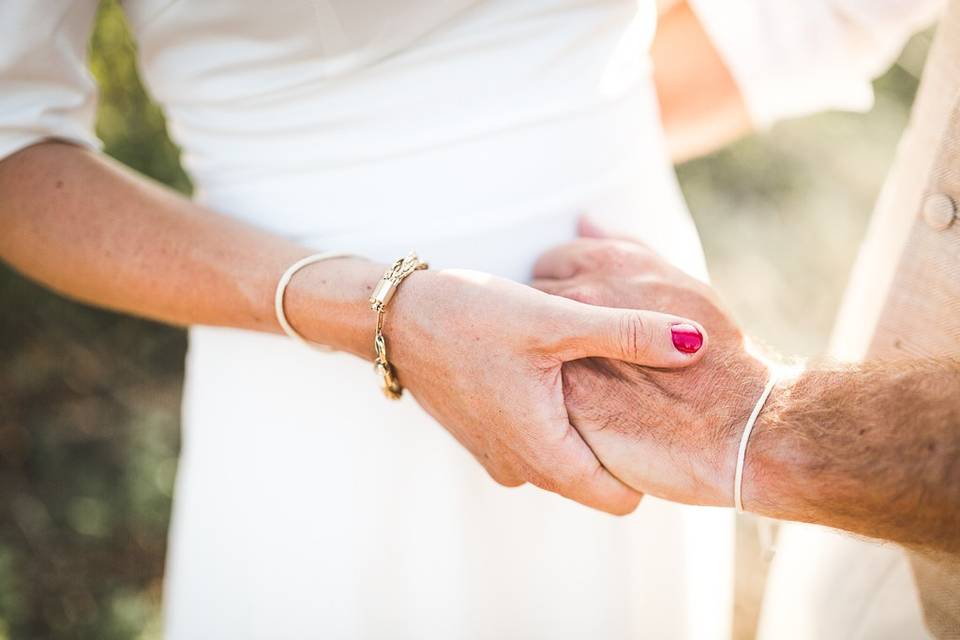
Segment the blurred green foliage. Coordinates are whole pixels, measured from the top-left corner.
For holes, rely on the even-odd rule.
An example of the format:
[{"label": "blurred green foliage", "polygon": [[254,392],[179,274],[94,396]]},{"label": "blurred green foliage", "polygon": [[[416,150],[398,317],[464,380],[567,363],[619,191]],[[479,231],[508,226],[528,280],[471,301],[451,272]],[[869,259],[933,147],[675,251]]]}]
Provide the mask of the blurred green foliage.
[{"label": "blurred green foliage", "polygon": [[[72,303],[22,278],[0,264],[0,430],[0,638],[115,638],[160,637],[159,605],[166,536],[178,447],[178,416],[185,338],[182,331]],[[135,169],[186,193],[191,185],[179,165],[177,148],[168,140],[161,110],[144,95],[137,72],[133,45],[119,7],[112,1],[103,3],[91,44],[90,64],[102,91],[97,128],[107,153]]]},{"label": "blurred green foliage", "polygon": [[[0,465],[0,638],[160,638],[160,597],[166,533],[177,456],[180,391],[185,338],[182,331],[68,302],[0,266]],[[874,200],[905,122],[929,36],[915,38],[900,64],[878,82],[877,108],[868,115],[829,114],[786,124],[680,168],[679,175],[704,241],[714,280],[748,328],[787,352],[816,353],[824,347],[832,318]],[[134,46],[115,0],[104,1],[92,39],[90,63],[102,91],[97,128],[107,153],[144,174],[189,194],[190,183],[180,166],[178,150],[167,137],[162,112],[144,95],[137,72]]]},{"label": "blurred green foliage", "polygon": [[97,133],[103,143],[106,153],[141,173],[188,194],[192,191],[192,186],[179,161],[179,150],[167,136],[162,109],[145,94],[138,72],[135,45],[128,29],[124,15],[116,0],[105,0],[101,4],[96,27],[91,39],[89,64],[100,89],[100,101],[97,117]]},{"label": "blurred green foliage", "polygon": [[914,37],[900,62],[875,83],[876,104],[869,114],[829,113],[776,125],[771,131],[749,137],[709,157],[678,167],[681,184],[701,235],[714,283],[749,331],[789,354],[812,355],[823,353],[861,239],[906,122],[931,35],[927,33]]}]

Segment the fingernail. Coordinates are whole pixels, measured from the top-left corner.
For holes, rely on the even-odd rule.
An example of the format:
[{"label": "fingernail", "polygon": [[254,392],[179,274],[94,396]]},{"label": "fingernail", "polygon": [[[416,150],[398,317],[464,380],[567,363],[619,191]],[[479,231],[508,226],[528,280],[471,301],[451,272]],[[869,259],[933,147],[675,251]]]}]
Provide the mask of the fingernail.
[{"label": "fingernail", "polygon": [[703,337],[700,331],[694,326],[688,323],[676,323],[671,328],[673,344],[678,351],[689,354],[695,353],[702,347],[703,341]]}]

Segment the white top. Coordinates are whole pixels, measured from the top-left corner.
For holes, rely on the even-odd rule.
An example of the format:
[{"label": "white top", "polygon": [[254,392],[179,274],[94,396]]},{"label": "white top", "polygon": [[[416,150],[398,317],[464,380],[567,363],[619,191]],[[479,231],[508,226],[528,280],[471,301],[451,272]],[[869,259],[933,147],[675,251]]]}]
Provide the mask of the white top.
[{"label": "white top", "polygon": [[[227,3],[166,0],[136,0],[123,3],[140,41],[141,66],[150,70],[149,85],[159,100],[176,97],[183,108],[219,101],[235,101],[238,107],[270,91],[278,101],[291,81],[330,79],[371,64],[457,17],[477,2],[469,0],[408,0],[404,2],[333,0],[273,5],[270,11],[248,11]],[[690,0],[732,70],[758,125],[829,108],[865,110],[873,103],[870,81],[892,62],[908,36],[932,22],[942,10],[945,0],[772,0]],[[5,0],[0,10],[0,158],[45,138],[56,137],[97,146],[92,128],[96,90],[83,62],[97,0]],[[254,85],[246,68],[243,83],[224,64],[233,57],[239,19],[246,29],[257,27],[243,40],[253,54],[287,62],[288,74],[277,74],[274,65],[261,65]],[[392,122],[379,122],[393,134],[416,114],[417,97],[401,90],[390,100],[411,107]],[[349,111],[331,112],[327,122],[334,131],[344,118],[362,118],[350,105]],[[308,24],[316,30],[310,37],[290,38],[290,23]],[[189,29],[204,30],[203,49],[199,51]],[[377,140],[369,137],[356,155],[363,156]],[[518,24],[516,38],[527,37]],[[177,92],[189,86],[190,97]],[[450,99],[467,99],[452,93]]]}]

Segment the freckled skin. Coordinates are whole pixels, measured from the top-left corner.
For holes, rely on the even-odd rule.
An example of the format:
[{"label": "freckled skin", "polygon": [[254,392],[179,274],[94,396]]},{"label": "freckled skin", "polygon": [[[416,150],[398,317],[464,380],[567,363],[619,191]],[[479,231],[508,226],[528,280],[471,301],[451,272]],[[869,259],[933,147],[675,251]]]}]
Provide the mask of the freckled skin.
[{"label": "freckled skin", "polygon": [[[669,325],[692,320],[654,313],[598,308],[559,299],[522,285],[481,274],[426,271],[407,278],[389,308],[385,330],[396,371],[410,393],[478,458],[496,479],[509,486],[529,481],[596,508],[623,514],[635,508],[640,496],[607,472],[568,421],[562,395],[560,368],[565,360],[591,356],[607,356],[664,367],[685,367],[698,359],[675,350],[669,338]],[[178,325],[200,324],[279,333],[273,306],[276,283],[287,267],[315,251],[205,208],[93,152],[64,143],[43,142],[0,160],[0,258],[21,272],[63,294],[93,304]],[[373,358],[374,317],[367,299],[387,267],[361,258],[344,258],[320,262],[297,272],[286,291],[283,308],[290,323],[305,338],[369,360]],[[631,344],[624,340],[623,327],[633,328]]]},{"label": "freckled skin", "polygon": [[[818,523],[927,550],[960,553],[960,383],[960,363],[947,357],[869,363],[855,366],[817,365],[778,384],[760,415],[748,445],[744,477],[744,503],[748,510],[775,518]],[[709,288],[663,261],[647,248],[632,242],[589,238],[549,251],[538,264],[535,286],[557,295],[572,294],[593,303],[660,309],[697,319],[710,337],[704,358],[688,369],[667,371],[593,358],[566,363],[563,368],[565,397],[570,419],[609,470],[637,490],[684,503],[731,506],[737,447],[746,420],[768,379],[767,368],[747,352],[740,331]]]}]

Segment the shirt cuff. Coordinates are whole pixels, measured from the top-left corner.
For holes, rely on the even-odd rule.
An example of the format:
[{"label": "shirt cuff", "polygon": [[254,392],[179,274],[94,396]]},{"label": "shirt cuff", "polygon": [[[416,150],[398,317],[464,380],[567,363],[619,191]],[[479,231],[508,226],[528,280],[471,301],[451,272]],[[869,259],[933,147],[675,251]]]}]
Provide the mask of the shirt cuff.
[{"label": "shirt cuff", "polygon": [[832,109],[867,112],[873,105],[872,75],[864,70],[850,50],[851,38],[827,2],[815,0],[775,2],[768,0],[687,0],[731,72],[740,90],[754,126],[763,129],[780,120]]}]

